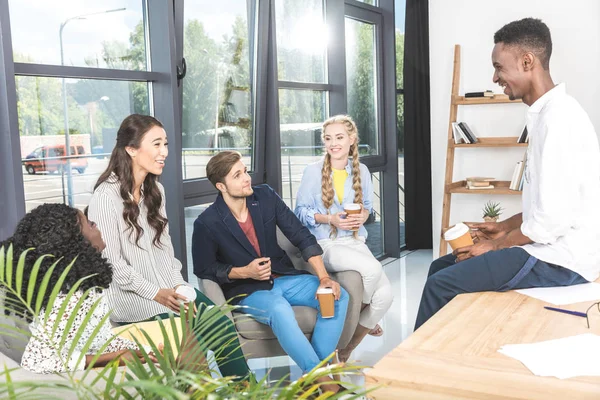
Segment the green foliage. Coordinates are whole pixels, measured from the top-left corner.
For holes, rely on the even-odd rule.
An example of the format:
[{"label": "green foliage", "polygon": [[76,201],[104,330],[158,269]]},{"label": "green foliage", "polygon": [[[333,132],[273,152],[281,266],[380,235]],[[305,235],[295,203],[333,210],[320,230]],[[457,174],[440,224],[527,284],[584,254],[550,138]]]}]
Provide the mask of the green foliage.
[{"label": "green foliage", "polygon": [[484,219],[486,217],[495,218],[500,216],[502,212],[503,208],[500,207],[500,203],[489,201],[485,204],[485,205],[483,209],[483,215]]},{"label": "green foliage", "polygon": [[[156,363],[141,361],[150,359],[149,353],[138,338],[134,337],[142,355],[142,360],[135,357],[125,361],[125,367],[119,367],[118,360],[111,361],[105,367],[76,372],[57,373],[54,381],[36,380],[33,373],[30,380],[12,379],[16,369],[0,368],[0,398],[19,399],[23,398],[58,399],[74,395],[82,399],[212,399],[307,399],[336,399],[353,391],[360,392],[360,388],[352,387],[333,396],[317,393],[320,383],[316,380],[330,374],[352,373],[361,368],[338,364],[326,366],[326,359],[312,371],[286,386],[283,378],[274,384],[268,384],[266,377],[259,381],[252,380],[245,381],[231,377],[213,377],[204,356],[208,348],[217,349],[214,354],[217,359],[228,356],[222,352],[232,341],[236,340],[235,333],[227,333],[227,326],[217,322],[222,319],[222,312],[229,313],[237,307],[226,305],[221,307],[211,307],[195,315],[180,308],[181,318],[176,318],[171,315],[168,320],[158,321],[163,336],[157,340],[140,328],[142,334],[156,358]],[[72,329],[75,315],[81,312],[81,306],[93,289],[86,291],[68,317],[65,307],[86,278],[79,281],[67,291],[62,285],[74,262],[67,266],[54,287],[49,286],[50,277],[58,261],[46,272],[38,286],[37,277],[43,257],[30,266],[25,265],[25,251],[15,262],[11,245],[8,249],[0,248],[0,312],[9,311],[8,318],[20,320],[24,311],[37,317],[44,311],[41,307],[41,298],[49,296],[51,305],[58,293],[67,293],[63,306],[59,309],[55,324],[51,328],[53,333],[59,332],[59,322],[68,320],[58,341],[51,340],[51,344],[65,363],[74,353],[76,345],[90,321],[93,311],[87,313],[82,323],[77,329],[71,347],[64,354],[64,346]],[[30,332],[9,324],[0,324],[2,335],[23,336],[31,337]],[[94,335],[81,348],[80,361],[89,353]],[[101,347],[91,360],[91,364],[95,363],[116,335]],[[24,268],[32,268],[31,280],[22,286]],[[173,345],[169,339],[167,328],[173,333]],[[107,314],[101,322],[109,320]],[[26,293],[22,292],[22,287],[27,287]],[[157,342],[165,343],[163,349]],[[124,327],[120,333],[132,327]],[[94,334],[101,328],[98,324]],[[49,332],[47,337],[56,337]],[[98,306],[98,299],[93,307]]]},{"label": "green foliage", "polygon": [[[404,78],[403,74],[404,62],[404,34],[396,31],[395,37],[396,49],[396,85],[398,89],[404,89]],[[397,94],[397,115],[396,126],[398,142],[398,152],[403,154],[404,150],[405,127],[404,129],[404,94]]]}]

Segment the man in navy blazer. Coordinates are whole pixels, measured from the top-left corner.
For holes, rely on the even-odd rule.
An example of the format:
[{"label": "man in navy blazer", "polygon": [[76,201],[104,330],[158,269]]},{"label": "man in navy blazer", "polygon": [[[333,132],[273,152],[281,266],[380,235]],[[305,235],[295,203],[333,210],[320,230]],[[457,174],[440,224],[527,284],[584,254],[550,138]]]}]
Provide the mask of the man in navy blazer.
[{"label": "man in navy blazer", "polygon": [[[215,202],[195,220],[192,241],[192,254],[195,274],[200,278],[213,280],[221,286],[226,298],[247,307],[244,311],[260,322],[269,325],[283,348],[305,373],[311,370],[334,351],[343,329],[349,297],[346,291],[328,276],[321,257],[322,250],[315,238],[302,224],[273,189],[267,185],[251,186],[251,179],[239,153],[234,151],[224,151],[212,157],[206,167],[207,177],[220,192]],[[307,340],[298,325],[292,307],[297,305],[308,306],[320,310],[315,291],[321,288],[332,288],[335,298],[335,317],[324,319],[319,311],[311,342]],[[276,226],[301,251],[303,258],[311,264],[317,276],[295,269],[290,259],[277,243]],[[337,385],[329,385],[328,390],[337,391]]]}]

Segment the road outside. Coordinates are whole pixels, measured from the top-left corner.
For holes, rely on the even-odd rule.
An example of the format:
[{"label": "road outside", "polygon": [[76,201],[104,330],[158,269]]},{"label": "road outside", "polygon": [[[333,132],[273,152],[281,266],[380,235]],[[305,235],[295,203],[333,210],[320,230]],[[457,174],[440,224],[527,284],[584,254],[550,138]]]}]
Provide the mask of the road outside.
[{"label": "road outside", "polygon": [[[28,211],[44,203],[59,203],[66,202],[67,184],[66,174],[41,172],[30,176],[23,168],[23,175],[25,192],[26,210]],[[309,164],[319,160],[321,156],[288,156],[285,152],[282,156],[282,190],[280,194],[289,207],[293,207],[304,169]],[[72,176],[73,182],[74,204],[77,208],[84,209],[89,203],[93,187],[99,176],[106,168],[108,164],[108,158],[99,159],[94,157],[88,160],[89,166],[83,175],[73,170]],[[182,172],[185,180],[205,177],[205,167],[211,156],[207,155],[186,154],[182,163]],[[377,173],[372,175],[375,193],[374,208],[379,216],[381,207],[380,208],[379,174]],[[400,186],[404,188],[404,164],[402,155],[399,159],[399,168],[398,177]],[[400,203],[404,205],[404,191],[399,189]],[[249,166],[251,165],[251,157],[244,157],[243,161]],[[404,221],[404,207],[400,207],[400,219]]]}]

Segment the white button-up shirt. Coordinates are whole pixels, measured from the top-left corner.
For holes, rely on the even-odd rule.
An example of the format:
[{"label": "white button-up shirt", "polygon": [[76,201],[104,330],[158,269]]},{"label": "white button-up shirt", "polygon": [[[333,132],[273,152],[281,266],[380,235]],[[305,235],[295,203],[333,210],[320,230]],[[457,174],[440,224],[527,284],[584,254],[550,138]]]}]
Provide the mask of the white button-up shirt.
[{"label": "white button-up shirt", "polygon": [[535,243],[520,246],[537,259],[570,269],[591,282],[599,277],[600,268],[600,153],[597,135],[587,114],[574,98],[566,94],[565,85],[559,84],[539,98],[527,111],[527,128],[530,135],[523,193],[523,222],[520,230]]}]

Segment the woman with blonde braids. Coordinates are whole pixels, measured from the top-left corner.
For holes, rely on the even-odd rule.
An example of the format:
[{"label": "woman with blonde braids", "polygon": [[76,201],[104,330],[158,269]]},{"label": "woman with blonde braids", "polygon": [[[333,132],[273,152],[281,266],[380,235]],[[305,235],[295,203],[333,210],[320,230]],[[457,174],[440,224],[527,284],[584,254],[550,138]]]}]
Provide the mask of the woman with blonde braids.
[{"label": "woman with blonde braids", "polygon": [[[339,350],[338,354],[340,361],[346,361],[352,352],[367,334],[380,336],[384,333],[378,323],[392,304],[393,297],[390,284],[379,262],[372,254],[365,243],[367,232],[364,225],[372,210],[373,189],[370,173],[367,167],[359,161],[358,147],[359,139],[356,125],[350,116],[340,115],[329,118],[322,125],[322,139],[327,152],[323,160],[309,165],[305,169],[297,196],[295,214],[317,239],[323,250],[323,259],[327,269],[334,272],[354,270],[361,274],[364,288],[363,305],[357,329],[346,348]],[[361,213],[352,215],[344,213],[343,204],[356,203],[362,206]]]}]

